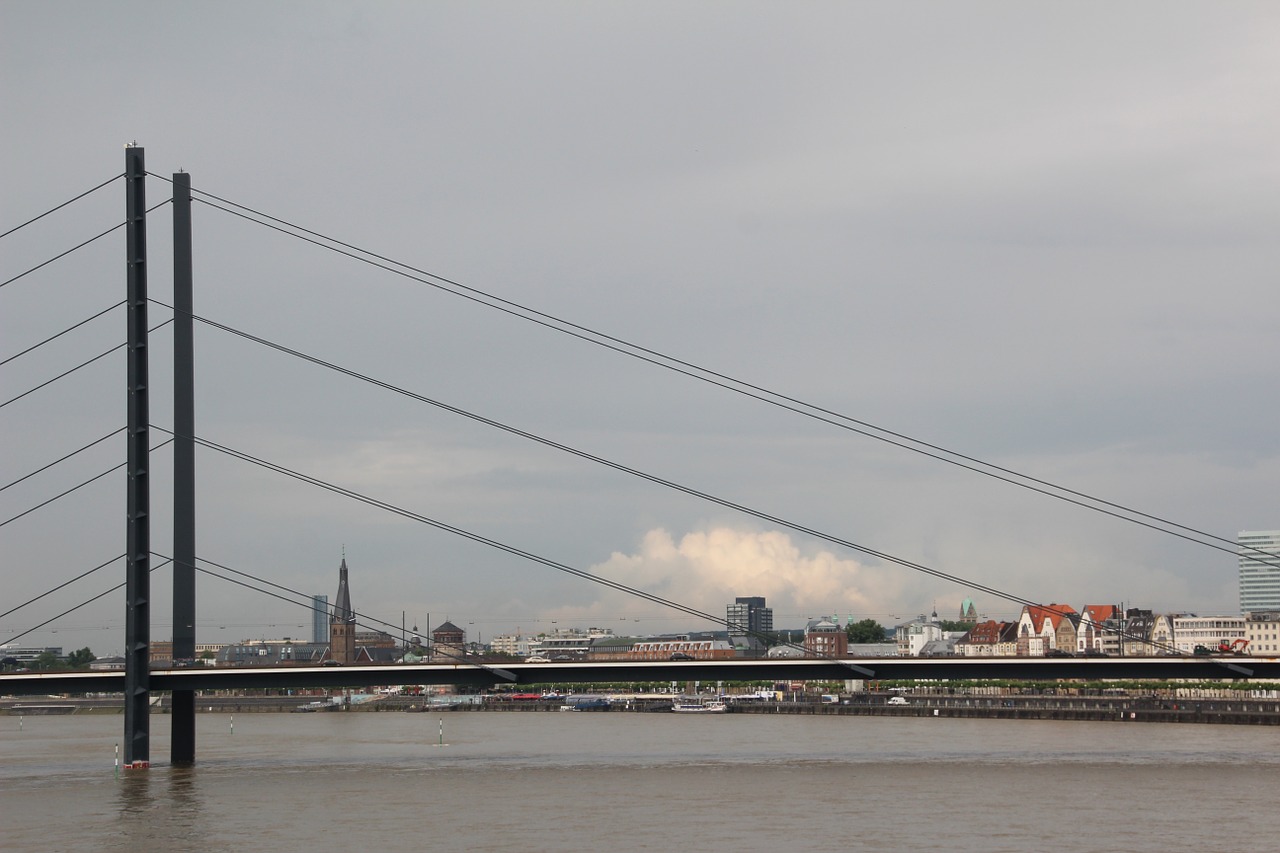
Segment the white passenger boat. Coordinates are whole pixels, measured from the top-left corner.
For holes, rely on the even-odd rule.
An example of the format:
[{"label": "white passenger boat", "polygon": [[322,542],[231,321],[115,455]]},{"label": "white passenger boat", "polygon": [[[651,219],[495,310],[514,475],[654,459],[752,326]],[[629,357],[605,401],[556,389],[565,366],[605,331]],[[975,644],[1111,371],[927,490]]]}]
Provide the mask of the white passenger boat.
[{"label": "white passenger boat", "polygon": [[727,704],[718,696],[705,697],[694,695],[682,695],[673,700],[672,711],[676,713],[718,714],[727,713]]}]

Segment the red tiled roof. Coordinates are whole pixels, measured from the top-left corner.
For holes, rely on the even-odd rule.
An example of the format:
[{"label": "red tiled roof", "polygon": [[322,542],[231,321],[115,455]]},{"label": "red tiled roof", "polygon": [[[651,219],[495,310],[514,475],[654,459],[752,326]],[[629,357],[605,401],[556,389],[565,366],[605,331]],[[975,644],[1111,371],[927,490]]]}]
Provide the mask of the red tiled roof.
[{"label": "red tiled roof", "polygon": [[967,635],[966,642],[970,644],[995,644],[1005,640],[1013,640],[1016,636],[1016,623],[1010,623],[1001,621],[989,620],[972,626]]},{"label": "red tiled roof", "polygon": [[1101,623],[1109,619],[1118,617],[1119,613],[1116,605],[1087,605],[1083,608],[1082,612],[1086,617],[1097,623]]},{"label": "red tiled roof", "polygon": [[1024,612],[1028,612],[1032,620],[1032,624],[1037,633],[1041,630],[1045,620],[1049,620],[1055,632],[1060,625],[1062,619],[1069,614],[1076,614],[1075,610],[1068,605],[1063,605],[1052,603],[1047,605],[1030,605],[1024,606]]}]

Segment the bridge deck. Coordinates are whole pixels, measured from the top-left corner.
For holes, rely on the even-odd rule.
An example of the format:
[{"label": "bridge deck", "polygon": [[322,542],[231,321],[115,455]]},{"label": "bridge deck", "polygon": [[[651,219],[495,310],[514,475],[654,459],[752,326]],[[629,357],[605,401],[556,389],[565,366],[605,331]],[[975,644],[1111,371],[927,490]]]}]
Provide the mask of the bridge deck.
[{"label": "bridge deck", "polygon": [[[985,679],[1034,680],[1073,679],[1161,679],[1165,680],[1280,679],[1280,658],[1239,657],[1154,657],[1150,658],[974,658],[772,659],[674,662],[620,661],[603,662],[407,664],[335,667],[296,666],[153,669],[150,675],[151,691],[243,689],[254,688],[359,687],[412,684],[452,684],[476,686],[507,684],[575,683],[585,684],[679,681],[888,680],[923,679],[946,680]],[[124,672],[73,672],[0,673],[0,696],[123,691]]]}]

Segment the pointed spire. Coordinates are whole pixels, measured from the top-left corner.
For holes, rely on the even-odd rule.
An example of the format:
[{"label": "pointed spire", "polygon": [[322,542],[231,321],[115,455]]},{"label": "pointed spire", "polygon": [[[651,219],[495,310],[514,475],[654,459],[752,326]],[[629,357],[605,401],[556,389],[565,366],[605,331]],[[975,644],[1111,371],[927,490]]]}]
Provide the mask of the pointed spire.
[{"label": "pointed spire", "polygon": [[331,618],[331,623],[355,623],[355,614],[351,605],[348,578],[348,569],[345,559],[345,544],[342,549],[343,554],[339,572],[339,585]]}]

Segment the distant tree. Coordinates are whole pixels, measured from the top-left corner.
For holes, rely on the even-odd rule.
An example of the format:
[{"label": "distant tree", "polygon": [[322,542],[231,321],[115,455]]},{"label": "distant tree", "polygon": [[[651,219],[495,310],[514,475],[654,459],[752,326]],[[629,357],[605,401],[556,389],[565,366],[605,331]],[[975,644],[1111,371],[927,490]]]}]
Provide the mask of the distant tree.
[{"label": "distant tree", "polygon": [[795,630],[786,629],[776,631],[763,635],[763,641],[765,645],[771,647],[779,645],[794,644],[799,644],[803,643],[804,635],[804,630]]},{"label": "distant tree", "polygon": [[203,660],[212,660],[216,658],[216,654],[210,650],[206,650],[201,653],[199,657]]},{"label": "distant tree", "polygon": [[73,651],[67,655],[67,664],[72,668],[77,669],[85,667],[91,662],[97,659],[96,657],[87,646],[86,647]]},{"label": "distant tree", "polygon": [[885,643],[886,632],[884,627],[874,619],[867,618],[855,623],[848,624],[846,630],[850,643]]},{"label": "distant tree", "polygon": [[39,670],[51,670],[62,667],[62,663],[56,654],[50,651],[45,651],[36,657],[32,664],[32,669]]},{"label": "distant tree", "polygon": [[939,620],[940,627],[943,631],[952,632],[967,632],[973,627],[972,624],[953,620]]}]

